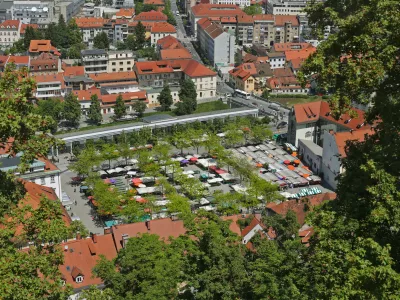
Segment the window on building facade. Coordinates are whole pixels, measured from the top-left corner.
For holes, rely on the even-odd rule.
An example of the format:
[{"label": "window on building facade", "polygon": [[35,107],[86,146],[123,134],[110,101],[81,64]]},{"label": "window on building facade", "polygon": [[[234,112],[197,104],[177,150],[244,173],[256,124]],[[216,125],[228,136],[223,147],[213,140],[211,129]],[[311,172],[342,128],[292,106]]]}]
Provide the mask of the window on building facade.
[{"label": "window on building facade", "polygon": [[45,177],[41,177],[40,179],[41,181],[41,185],[44,185],[45,183]]},{"label": "window on building facade", "polygon": [[51,176],[50,179],[50,181],[51,183],[55,183],[55,176]]}]

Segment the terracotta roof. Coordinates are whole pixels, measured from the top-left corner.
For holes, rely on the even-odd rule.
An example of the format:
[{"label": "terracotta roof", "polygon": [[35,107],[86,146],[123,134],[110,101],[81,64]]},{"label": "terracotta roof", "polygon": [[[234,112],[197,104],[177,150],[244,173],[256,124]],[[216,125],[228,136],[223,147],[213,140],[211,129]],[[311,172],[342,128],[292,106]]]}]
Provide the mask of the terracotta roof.
[{"label": "terracotta roof", "polygon": [[5,29],[9,26],[11,30],[12,29],[19,29],[20,23],[20,21],[18,20],[5,20],[4,22],[0,23],[0,28]]},{"label": "terracotta roof", "polygon": [[133,8],[120,8],[120,10],[114,14],[118,17],[132,18],[133,17],[135,13],[135,9]]},{"label": "terracotta roof", "polygon": [[[152,27],[154,23],[154,22],[141,21],[142,24],[145,28],[147,32],[150,32]],[[128,22],[128,27],[133,27],[137,26],[137,25],[139,21]]]},{"label": "terracotta roof", "polygon": [[257,71],[256,67],[254,63],[245,63],[229,71],[230,75],[234,77],[236,77],[243,81],[245,81],[251,76],[255,76],[258,74]]},{"label": "terracotta roof", "polygon": [[83,76],[85,75],[85,71],[84,66],[65,66],[64,69],[64,76]]},{"label": "terracotta roof", "polygon": [[241,233],[242,238],[243,237],[245,236],[251,231],[258,225],[259,225],[263,228],[265,228],[265,225],[258,220],[254,217],[249,225],[244,228]]},{"label": "terracotta roof", "polygon": [[251,62],[258,63],[266,63],[269,59],[269,57],[267,56],[256,56],[249,53],[245,53],[247,54],[243,57],[243,62],[246,63],[253,63]]},{"label": "terracotta roof", "polygon": [[167,21],[167,16],[161,12],[155,11],[153,10],[149,12],[143,12],[136,16],[134,18],[135,21]]},{"label": "terracotta roof", "polygon": [[161,49],[185,49],[185,48],[178,40],[178,39],[171,35],[169,35],[165,37],[158,40],[157,43],[157,44],[160,48]]},{"label": "terracotta roof", "polygon": [[[114,243],[112,234],[102,235],[96,236],[96,243],[94,243],[92,238],[71,241],[61,244],[60,247],[62,249],[64,258],[64,263],[58,267],[67,283],[69,284],[75,289],[85,287],[91,285],[98,285],[102,283],[101,279],[92,275],[92,270],[95,266],[101,255],[103,255],[110,260],[117,256],[117,252]],[[82,283],[75,282],[75,278],[79,275],[83,276],[84,278]]]},{"label": "terracotta roof", "polygon": [[313,227],[310,227],[307,229],[299,231],[299,237],[301,238],[301,242],[304,244],[309,245],[309,241],[314,232],[314,231]]},{"label": "terracotta roof", "polygon": [[26,29],[29,27],[36,29],[40,28],[38,26],[38,24],[21,24],[20,30],[20,34],[22,35],[25,34]]},{"label": "terracotta roof", "polygon": [[7,62],[8,63],[14,63],[18,65],[18,64],[22,64],[29,65],[30,59],[30,57],[28,56],[9,56]]},{"label": "terracotta roof", "polygon": [[197,22],[200,28],[201,28],[213,39],[214,39],[219,36],[225,32],[221,25],[208,19],[209,18],[202,18]]},{"label": "terracotta roof", "polygon": [[32,75],[33,79],[37,82],[36,83],[57,82],[61,82],[63,85],[64,83],[63,73],[57,73],[59,74],[43,75],[35,75],[37,74]]},{"label": "terracotta roof", "polygon": [[314,47],[311,47],[307,48],[299,50],[293,50],[285,51],[285,53],[286,61],[290,61],[294,59],[299,59],[297,58],[305,59],[307,58],[316,51],[316,48]]},{"label": "terracotta roof", "polygon": [[89,101],[91,100],[91,96],[95,94],[97,95],[100,100],[101,96],[100,89],[99,89],[95,88],[97,89],[83,90],[72,91],[77,97],[79,101]]},{"label": "terracotta roof", "polygon": [[51,50],[51,41],[49,40],[31,40],[29,48],[29,52],[50,52]]},{"label": "terracotta roof", "polygon": [[274,15],[270,14],[260,14],[258,15],[254,15],[254,20],[261,21],[261,20],[264,21],[274,21]]},{"label": "terracotta roof", "polygon": [[285,26],[286,23],[291,23],[293,27],[294,26],[299,26],[299,22],[297,16],[291,15],[275,15],[275,26]]},{"label": "terracotta roof", "polygon": [[366,129],[365,128],[363,129],[354,130],[351,132],[338,132],[333,134],[334,139],[335,139],[338,150],[342,158],[346,157],[347,156],[346,151],[346,142],[349,141],[356,141],[363,142],[365,139],[365,137],[374,133],[370,128]]},{"label": "terracotta roof", "polygon": [[310,43],[275,43],[272,47],[273,51],[278,52],[282,52],[292,50],[299,50],[308,48],[313,47]]},{"label": "terracotta roof", "polygon": [[237,234],[237,235],[241,236],[241,229],[238,223],[239,220],[244,220],[251,215],[244,215],[244,217],[240,214],[235,214],[237,215],[227,216],[222,216],[221,219],[225,221],[231,221],[229,227],[229,228],[232,232]]},{"label": "terracotta roof", "polygon": [[[350,129],[356,130],[357,126],[365,122],[364,111],[354,108],[351,109],[356,112],[358,116],[353,119],[347,114],[343,114],[339,120],[334,119],[331,114],[331,110],[328,103],[324,101],[317,101],[313,102],[301,104],[297,104],[293,106],[294,111],[297,123],[305,123],[314,122],[321,118],[321,119],[335,123],[347,128]],[[371,127],[367,124],[365,124],[366,129]]]},{"label": "terracotta roof", "polygon": [[292,69],[296,70],[300,69],[302,65],[305,61],[305,59],[301,58],[295,58],[290,61],[290,65]]},{"label": "terracotta roof", "polygon": [[193,14],[196,18],[205,17],[211,17],[215,16],[228,17],[228,16],[233,17],[244,14],[244,13],[238,6],[231,4],[198,4],[196,5],[191,7],[192,12]]},{"label": "terracotta roof", "polygon": [[95,81],[97,83],[104,82],[108,82],[129,81],[135,81],[136,79],[136,75],[134,71],[127,71],[123,72],[104,73],[90,74],[89,73],[89,77]]},{"label": "terracotta roof", "polygon": [[184,49],[162,49],[164,50],[160,50],[160,56],[162,60],[179,59],[191,59],[192,57],[192,56],[188,50]]},{"label": "terracotta roof", "polygon": [[286,68],[287,67],[283,68],[279,68],[273,69],[273,76],[276,77],[293,77],[294,75],[294,74],[290,68]]},{"label": "terracotta roof", "polygon": [[75,18],[75,21],[78,27],[81,28],[100,28],[104,26],[104,25],[107,21],[106,19],[98,17],[85,17],[83,18]]},{"label": "terracotta roof", "polygon": [[42,52],[39,56],[30,58],[30,70],[31,72],[38,71],[58,71],[59,57],[48,52]]},{"label": "terracotta roof", "polygon": [[217,74],[203,65],[192,59],[179,60],[166,60],[156,61],[140,62],[136,62],[135,67],[139,75],[146,74],[173,73],[174,71],[179,70],[183,72],[187,75],[191,77],[215,76]]},{"label": "terracotta roof", "polygon": [[242,23],[251,24],[249,23],[253,24],[254,22],[253,16],[250,16],[244,13],[243,13],[237,16],[237,22],[238,24]]},{"label": "terracotta roof", "polygon": [[[147,95],[146,91],[136,91],[138,92],[133,92],[123,93],[121,94],[124,101],[125,102],[129,102],[133,100],[138,100],[147,101]],[[115,103],[116,103],[116,100],[119,95],[120,94],[110,94],[108,95],[103,95],[100,97],[98,98],[101,98],[101,102],[106,105],[108,104]]]},{"label": "terracotta roof", "polygon": [[165,5],[165,1],[163,0],[144,0],[143,3],[143,4],[154,5],[159,6],[163,6]]},{"label": "terracotta roof", "polygon": [[[321,194],[302,198],[299,200],[290,200],[282,202],[278,204],[272,202],[267,204],[267,208],[275,213],[280,215],[285,216],[289,210],[294,211],[296,215],[298,223],[301,225],[303,225],[305,221],[305,218],[308,212],[312,211],[312,207],[319,205],[326,201],[336,199],[336,193],[325,193]],[[309,208],[306,208],[306,203],[308,203]]]},{"label": "terracotta roof", "polygon": [[175,238],[186,233],[186,228],[185,228],[182,220],[178,220],[174,221],[169,218],[162,219],[158,219],[149,221],[149,225],[150,229],[146,226],[146,222],[118,225],[112,227],[112,230],[115,242],[115,245],[119,252],[122,247],[122,234],[128,234],[129,238],[136,237],[140,234],[148,233],[151,234],[155,234],[166,241],[171,236]]},{"label": "terracotta roof", "polygon": [[228,17],[224,17],[212,16],[214,17],[209,17],[208,19],[213,21],[217,21],[223,24],[226,23],[224,24],[231,23],[235,23],[236,25],[237,21],[236,17],[226,16]]},{"label": "terracotta roof", "polygon": [[151,28],[151,32],[154,33],[176,33],[176,28],[172,25],[166,22],[156,22],[155,24],[154,22]]}]

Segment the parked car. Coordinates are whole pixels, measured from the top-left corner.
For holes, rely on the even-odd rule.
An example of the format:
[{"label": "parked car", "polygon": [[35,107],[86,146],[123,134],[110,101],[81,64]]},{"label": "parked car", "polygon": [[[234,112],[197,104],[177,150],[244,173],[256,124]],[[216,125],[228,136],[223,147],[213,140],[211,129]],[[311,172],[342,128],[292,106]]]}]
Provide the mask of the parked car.
[{"label": "parked car", "polygon": [[277,125],[278,130],[279,128],[283,128],[287,126],[288,124],[288,123],[284,121],[280,123]]}]

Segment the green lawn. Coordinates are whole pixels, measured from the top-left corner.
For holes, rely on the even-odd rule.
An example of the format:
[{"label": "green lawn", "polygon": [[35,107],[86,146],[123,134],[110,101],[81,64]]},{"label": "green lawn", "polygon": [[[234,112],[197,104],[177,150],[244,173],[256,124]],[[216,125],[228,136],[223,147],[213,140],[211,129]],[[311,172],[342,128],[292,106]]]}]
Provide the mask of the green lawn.
[{"label": "green lawn", "polygon": [[310,98],[270,98],[271,101],[280,103],[288,107],[291,107],[296,104],[299,104],[311,102],[315,102],[321,100],[321,98],[317,98],[317,99],[308,97]]},{"label": "green lawn", "polygon": [[193,113],[201,113],[214,111],[221,110],[229,109],[229,105],[224,103],[221,101],[212,101],[214,102],[209,102],[198,104],[197,107],[196,111]]}]

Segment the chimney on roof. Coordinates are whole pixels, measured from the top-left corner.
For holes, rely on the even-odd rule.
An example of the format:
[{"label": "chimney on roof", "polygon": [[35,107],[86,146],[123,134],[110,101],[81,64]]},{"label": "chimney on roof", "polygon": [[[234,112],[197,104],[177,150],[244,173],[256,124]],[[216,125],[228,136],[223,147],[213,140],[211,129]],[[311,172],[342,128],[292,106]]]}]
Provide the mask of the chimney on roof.
[{"label": "chimney on roof", "polygon": [[146,220],[145,223],[147,229],[149,232],[151,227],[150,226],[150,220]]},{"label": "chimney on roof", "polygon": [[350,129],[350,133],[351,133],[355,130],[352,129]]},{"label": "chimney on roof", "polygon": [[350,123],[350,122],[352,119],[351,118],[349,119],[344,122],[346,124]]},{"label": "chimney on roof", "polygon": [[109,234],[111,234],[111,230],[112,231],[110,227],[104,227],[104,235]]},{"label": "chimney on roof", "polygon": [[122,247],[125,248],[129,238],[129,235],[127,234],[122,234]]},{"label": "chimney on roof", "polygon": [[362,123],[357,125],[356,128],[359,129],[365,125],[365,122]]},{"label": "chimney on roof", "polygon": [[76,233],[76,240],[80,240],[82,237],[79,231]]},{"label": "chimney on roof", "polygon": [[68,245],[65,245],[64,247],[64,251],[66,251],[67,253],[68,249]]},{"label": "chimney on roof", "polygon": [[329,132],[332,136],[334,134],[334,130],[332,129],[330,129]]},{"label": "chimney on roof", "polygon": [[93,243],[97,243],[97,234],[92,233],[91,236],[91,237],[93,241]]}]

